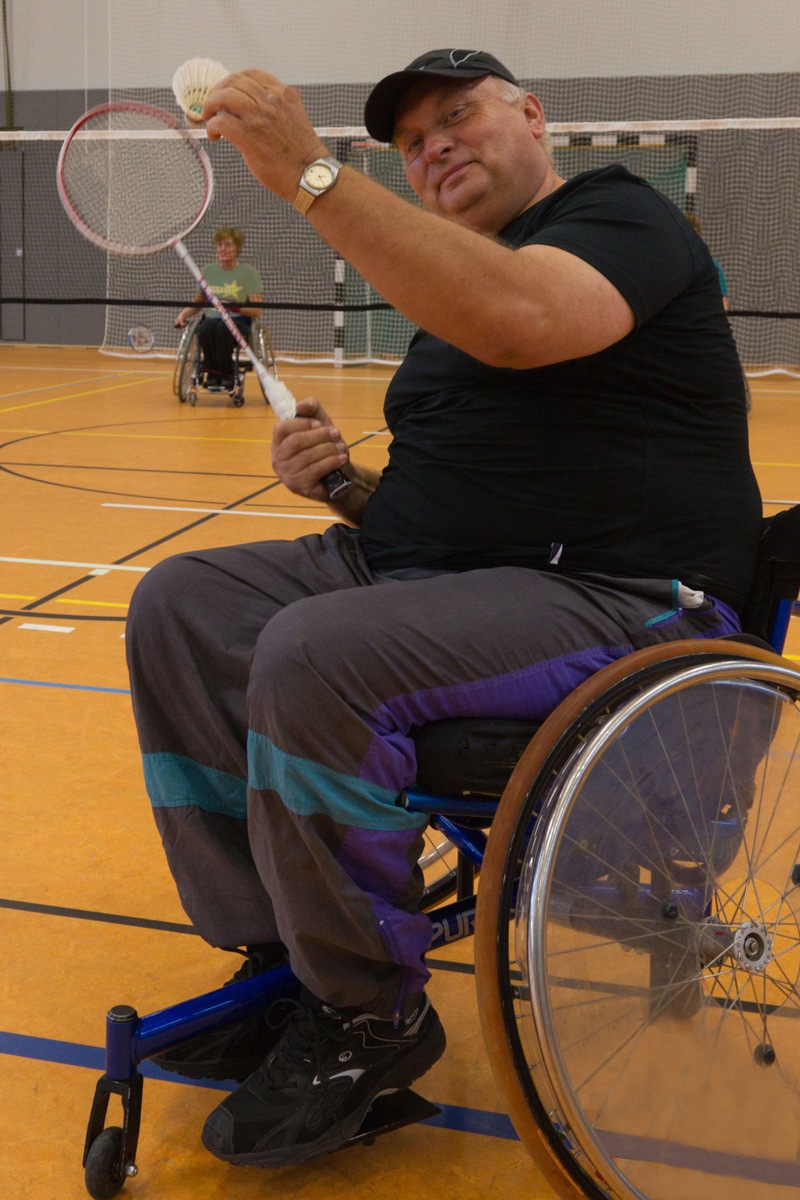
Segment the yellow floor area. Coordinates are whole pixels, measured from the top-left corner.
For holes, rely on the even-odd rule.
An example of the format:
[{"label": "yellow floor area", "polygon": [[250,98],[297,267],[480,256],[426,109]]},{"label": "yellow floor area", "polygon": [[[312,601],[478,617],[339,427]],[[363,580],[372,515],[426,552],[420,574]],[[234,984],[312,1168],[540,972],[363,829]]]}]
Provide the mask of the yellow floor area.
[{"label": "yellow floor area", "polygon": [[[3,714],[0,826],[0,1006],[0,1115],[3,1200],[83,1200],[82,1148],[91,1097],[102,1068],[105,1012],[114,1004],[129,1003],[143,1014],[220,985],[238,963],[208,947],[189,930],[165,864],[142,783],[124,661],[124,617],[132,589],[148,567],[181,550],[321,530],[331,519],[323,509],[290,494],[271,476],[269,457],[273,419],[250,375],[243,409],[231,408],[225,396],[202,396],[196,407],[180,404],[171,391],[172,365],[163,359],[111,358],[89,350],[2,345],[0,349],[0,647],[0,698]],[[138,1176],[122,1192],[132,1200],[325,1200],[345,1194],[353,1200],[388,1200],[397,1196],[550,1200],[553,1194],[522,1148],[508,1121],[481,1039],[469,940],[433,954],[431,996],[448,1033],[448,1053],[419,1084],[419,1092],[444,1109],[436,1123],[415,1125],[301,1168],[270,1171],[228,1166],[208,1155],[198,1138],[205,1117],[222,1096],[217,1088],[146,1077]],[[772,376],[752,382],[751,451],[768,513],[800,501],[800,381]],[[387,455],[380,401],[391,369],[373,366],[339,370],[307,364],[279,364],[281,377],[298,396],[317,395],[362,460],[379,468]],[[785,653],[800,662],[800,620],[793,619]]]}]

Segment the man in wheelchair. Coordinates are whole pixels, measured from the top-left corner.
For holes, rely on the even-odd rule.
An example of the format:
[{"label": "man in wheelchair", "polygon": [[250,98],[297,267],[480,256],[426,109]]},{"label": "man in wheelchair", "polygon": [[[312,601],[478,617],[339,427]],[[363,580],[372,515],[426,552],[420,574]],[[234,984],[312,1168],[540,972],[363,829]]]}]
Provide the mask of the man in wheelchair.
[{"label": "man in wheelchair", "polygon": [[[217,296],[228,309],[234,322],[246,337],[249,332],[252,319],[260,315],[261,307],[247,307],[252,304],[259,305],[263,299],[261,279],[254,267],[238,262],[244,243],[244,235],[240,229],[232,227],[218,227],[213,236],[217,261],[203,266],[202,272]],[[192,304],[182,309],[175,321],[175,328],[184,329],[192,317],[204,310],[197,332],[205,384],[209,391],[234,391],[237,382],[234,364],[234,339],[228,328],[211,306],[204,308],[205,299],[201,291],[194,296]]]},{"label": "man in wheelchair", "polygon": [[273,467],[294,494],[327,503],[322,477],[342,467],[354,485],[332,509],[341,519],[321,535],[188,553],[159,564],[138,587],[131,608],[127,648],[147,788],[181,900],[197,931],[213,946],[243,951],[238,979],[287,960],[304,989],[288,1020],[254,1018],[161,1055],[161,1065],[190,1076],[243,1081],[208,1117],[202,1139],[212,1153],[235,1164],[294,1165],[340,1147],[355,1133],[375,1097],[424,1075],[445,1050],[442,1026],[425,993],[430,922],[417,908],[422,883],[417,864],[425,819],[398,802],[415,777],[414,728],[452,716],[504,716],[541,720],[585,678],[640,646],[736,633],[754,569],[762,506],[750,462],[741,371],[709,252],[680,211],[645,182],[616,165],[563,180],[548,155],[543,108],[496,59],[483,51],[435,50],[376,84],[366,104],[366,124],[375,140],[395,143],[421,209],[333,158],[313,130],[296,90],[256,70],[231,76],[211,92],[204,111],[209,136],[234,142],[259,182],[302,212],[319,234],[420,328],[386,393],[385,412],[394,439],[383,474],[352,461],[340,431],[313,398],[273,429]]}]

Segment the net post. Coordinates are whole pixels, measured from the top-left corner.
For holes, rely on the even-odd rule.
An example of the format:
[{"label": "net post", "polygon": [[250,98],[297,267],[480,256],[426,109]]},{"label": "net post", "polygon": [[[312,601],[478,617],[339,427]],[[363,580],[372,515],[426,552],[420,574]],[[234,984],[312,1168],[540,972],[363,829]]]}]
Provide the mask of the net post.
[{"label": "net post", "polygon": [[345,314],[344,310],[346,266],[345,260],[337,255],[334,264],[334,300],[339,307],[335,308],[333,314],[334,338],[334,366],[341,369],[344,364],[344,336]]}]

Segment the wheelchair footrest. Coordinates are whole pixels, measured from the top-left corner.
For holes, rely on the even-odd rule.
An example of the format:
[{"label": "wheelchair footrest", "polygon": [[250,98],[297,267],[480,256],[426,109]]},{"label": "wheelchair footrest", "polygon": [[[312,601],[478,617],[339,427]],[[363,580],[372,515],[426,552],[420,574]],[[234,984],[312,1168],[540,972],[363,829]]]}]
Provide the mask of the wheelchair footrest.
[{"label": "wheelchair footrest", "polygon": [[376,1099],[358,1131],[346,1145],[364,1144],[371,1145],[378,1136],[437,1115],[441,1112],[440,1108],[426,1100],[410,1089],[405,1089]]}]

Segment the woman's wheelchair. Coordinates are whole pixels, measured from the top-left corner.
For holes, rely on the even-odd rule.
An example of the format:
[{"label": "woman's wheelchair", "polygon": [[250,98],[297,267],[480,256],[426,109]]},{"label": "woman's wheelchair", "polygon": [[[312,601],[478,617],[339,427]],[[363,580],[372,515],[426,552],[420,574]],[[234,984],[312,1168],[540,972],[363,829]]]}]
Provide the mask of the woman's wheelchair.
[{"label": "woman's wheelchair", "polygon": [[[765,522],[758,575],[742,638],[674,642],[638,651],[599,672],[576,689],[539,728],[508,721],[443,721],[417,731],[418,782],[403,799],[409,809],[427,814],[434,833],[423,864],[435,949],[475,933],[477,990],[489,1060],[520,1138],[561,1200],[778,1200],[800,1184],[797,1119],[800,1096],[800,670],[780,655],[800,582],[800,505]],[[297,984],[287,966],[143,1017],[124,1004],[107,1013],[106,1071],[97,1085],[84,1152],[86,1188],[96,1200],[114,1197],[134,1174],[141,1107],[141,1061],[196,1035],[264,1010],[275,999],[296,994]],[[354,1141],[363,1141],[438,1111],[411,1091],[379,1099]],[[103,1127],[111,1095],[122,1098],[123,1125]],[[479,896],[473,895],[472,876],[481,869]]]},{"label": "woman's wheelchair", "polygon": [[[232,352],[231,388],[210,385],[204,362],[198,328],[205,318],[201,313],[189,320],[183,331],[178,347],[173,377],[173,391],[180,401],[196,405],[199,392],[203,390],[218,392],[227,391],[234,407],[241,407],[244,403],[244,386],[246,374],[252,370],[252,364],[246,355],[234,341]],[[250,346],[256,357],[273,377],[278,378],[274,353],[268,329],[262,318],[256,318],[251,323],[248,338]]]}]

